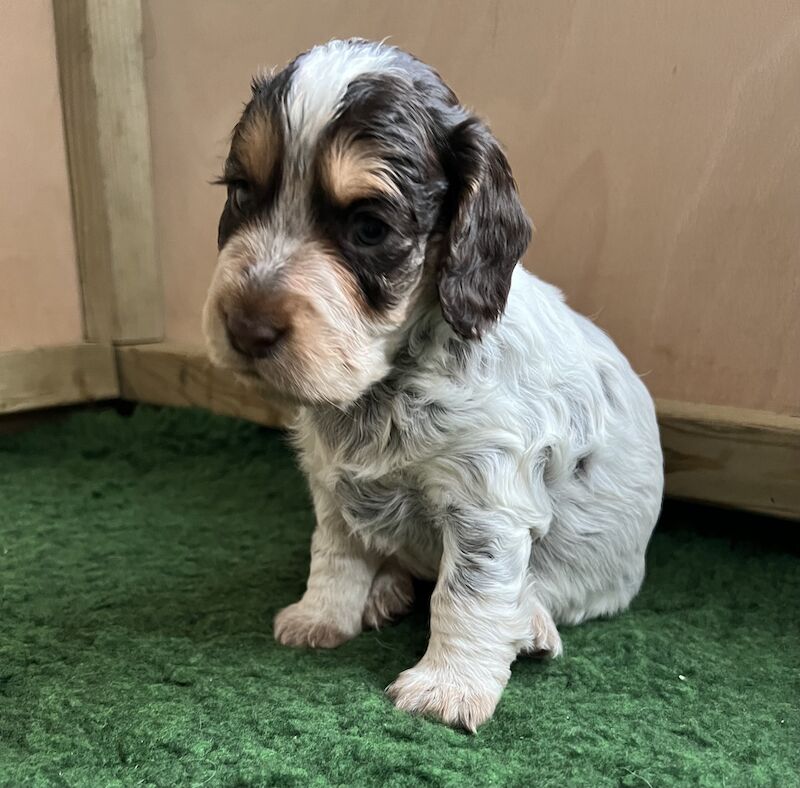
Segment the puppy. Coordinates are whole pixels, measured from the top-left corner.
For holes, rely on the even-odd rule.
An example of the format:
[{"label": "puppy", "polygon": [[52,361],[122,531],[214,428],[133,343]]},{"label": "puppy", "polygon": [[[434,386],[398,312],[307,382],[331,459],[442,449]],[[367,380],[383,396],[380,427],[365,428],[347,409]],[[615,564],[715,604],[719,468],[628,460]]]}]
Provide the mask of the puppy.
[{"label": "puppy", "polygon": [[268,394],[300,406],[293,432],[317,512],[307,589],[301,600],[276,615],[274,636],[286,646],[334,647],[409,610],[413,577],[434,579],[428,651],[387,689],[397,707],[473,731],[492,715],[518,654],[561,652],[557,623],[572,624],[624,610],[642,584],[646,545],[660,510],[663,482],[662,459],[652,399],[621,353],[599,328],[567,307],[560,293],[517,264],[532,235],[505,155],[485,124],[465,109],[433,69],[397,48],[359,40],[329,42],[299,56],[280,72],[254,79],[250,101],[236,126],[222,178],[228,194],[219,224],[219,259],[204,311],[204,329],[213,362],[260,383]]}]

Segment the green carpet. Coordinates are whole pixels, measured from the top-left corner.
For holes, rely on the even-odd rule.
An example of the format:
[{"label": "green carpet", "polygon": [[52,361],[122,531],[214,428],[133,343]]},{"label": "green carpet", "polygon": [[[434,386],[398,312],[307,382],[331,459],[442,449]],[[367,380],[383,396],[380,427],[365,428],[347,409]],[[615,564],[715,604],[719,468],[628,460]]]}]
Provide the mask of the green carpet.
[{"label": "green carpet", "polygon": [[427,640],[424,595],[413,616],[379,633],[368,633],[332,653],[279,648],[270,635],[274,611],[298,598],[304,587],[312,516],[305,488],[283,436],[257,427],[195,412],[140,408],[128,419],[111,411],[87,412],[0,439],[0,785],[449,786],[800,786],[800,562],[797,538],[800,526],[670,504],[651,546],[648,580],[629,614],[562,631],[566,656],[552,663],[520,660],[493,720],[474,737],[395,711],[381,689],[422,654]]}]

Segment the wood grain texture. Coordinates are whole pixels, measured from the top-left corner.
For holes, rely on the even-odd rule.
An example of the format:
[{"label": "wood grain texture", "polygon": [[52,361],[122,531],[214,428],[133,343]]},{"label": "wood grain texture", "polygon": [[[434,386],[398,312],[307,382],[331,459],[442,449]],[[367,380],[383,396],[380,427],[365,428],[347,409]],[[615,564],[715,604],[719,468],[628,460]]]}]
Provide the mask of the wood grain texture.
[{"label": "wood grain texture", "polygon": [[134,401],[169,406],[205,408],[219,414],[241,418],[271,427],[283,427],[290,422],[291,410],[267,400],[254,388],[213,366],[201,349],[162,343],[151,345],[117,347],[117,359],[122,397]]},{"label": "wood grain texture", "polygon": [[117,381],[113,347],[94,344],[75,344],[70,345],[5,352],[0,352],[0,414],[117,397],[119,392]]},{"label": "wood grain texture", "polygon": [[53,6],[66,137],[71,178],[75,231],[81,277],[86,338],[93,341],[138,342],[157,340],[163,336],[163,297],[156,251],[148,110],[144,82],[144,63],[141,44],[142,25],[140,0],[53,0]]},{"label": "wood grain texture", "polygon": [[664,401],[657,403],[666,472],[666,491],[669,496],[739,508],[785,518],[800,519],[800,418],[749,410]]}]

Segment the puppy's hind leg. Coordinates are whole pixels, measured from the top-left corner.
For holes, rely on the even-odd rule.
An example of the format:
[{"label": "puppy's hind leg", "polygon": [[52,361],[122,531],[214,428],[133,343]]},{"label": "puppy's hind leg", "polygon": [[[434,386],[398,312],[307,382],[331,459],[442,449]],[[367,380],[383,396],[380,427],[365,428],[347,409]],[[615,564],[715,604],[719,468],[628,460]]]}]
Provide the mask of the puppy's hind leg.
[{"label": "puppy's hind leg", "polygon": [[414,597],[414,589],[411,574],[400,566],[394,559],[390,558],[382,566],[373,580],[363,615],[363,624],[365,628],[378,629],[382,626],[408,613],[413,603]]},{"label": "puppy's hind leg", "polygon": [[556,625],[550,613],[537,599],[532,605],[531,628],[531,641],[519,652],[523,655],[541,658],[555,658],[561,656],[563,649],[561,638]]}]

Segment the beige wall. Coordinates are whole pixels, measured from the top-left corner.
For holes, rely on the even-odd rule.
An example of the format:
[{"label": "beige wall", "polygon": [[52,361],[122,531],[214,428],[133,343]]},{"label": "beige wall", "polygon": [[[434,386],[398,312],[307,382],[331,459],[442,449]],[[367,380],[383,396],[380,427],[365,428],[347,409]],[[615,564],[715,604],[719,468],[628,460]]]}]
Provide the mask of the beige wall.
[{"label": "beige wall", "polygon": [[311,44],[339,36],[389,37],[433,63],[467,103],[479,109],[506,145],[526,204],[539,230],[526,261],[535,272],[563,287],[575,308],[590,314],[618,340],[656,396],[800,414],[800,5],[759,0],[608,2],[446,0],[380,3],[369,0],[296,0],[290,3],[255,0],[145,0],[145,49],[153,147],[158,238],[165,280],[168,339],[200,343],[199,313],[214,262],[216,223],[224,195],[206,182],[220,171],[228,134],[247,95],[249,75],[260,66],[280,64]]},{"label": "beige wall", "polygon": [[51,4],[50,0],[7,0],[0,4],[0,172],[3,180],[0,201],[0,351],[37,346],[61,345],[80,341],[82,334],[81,309],[60,103]]}]

